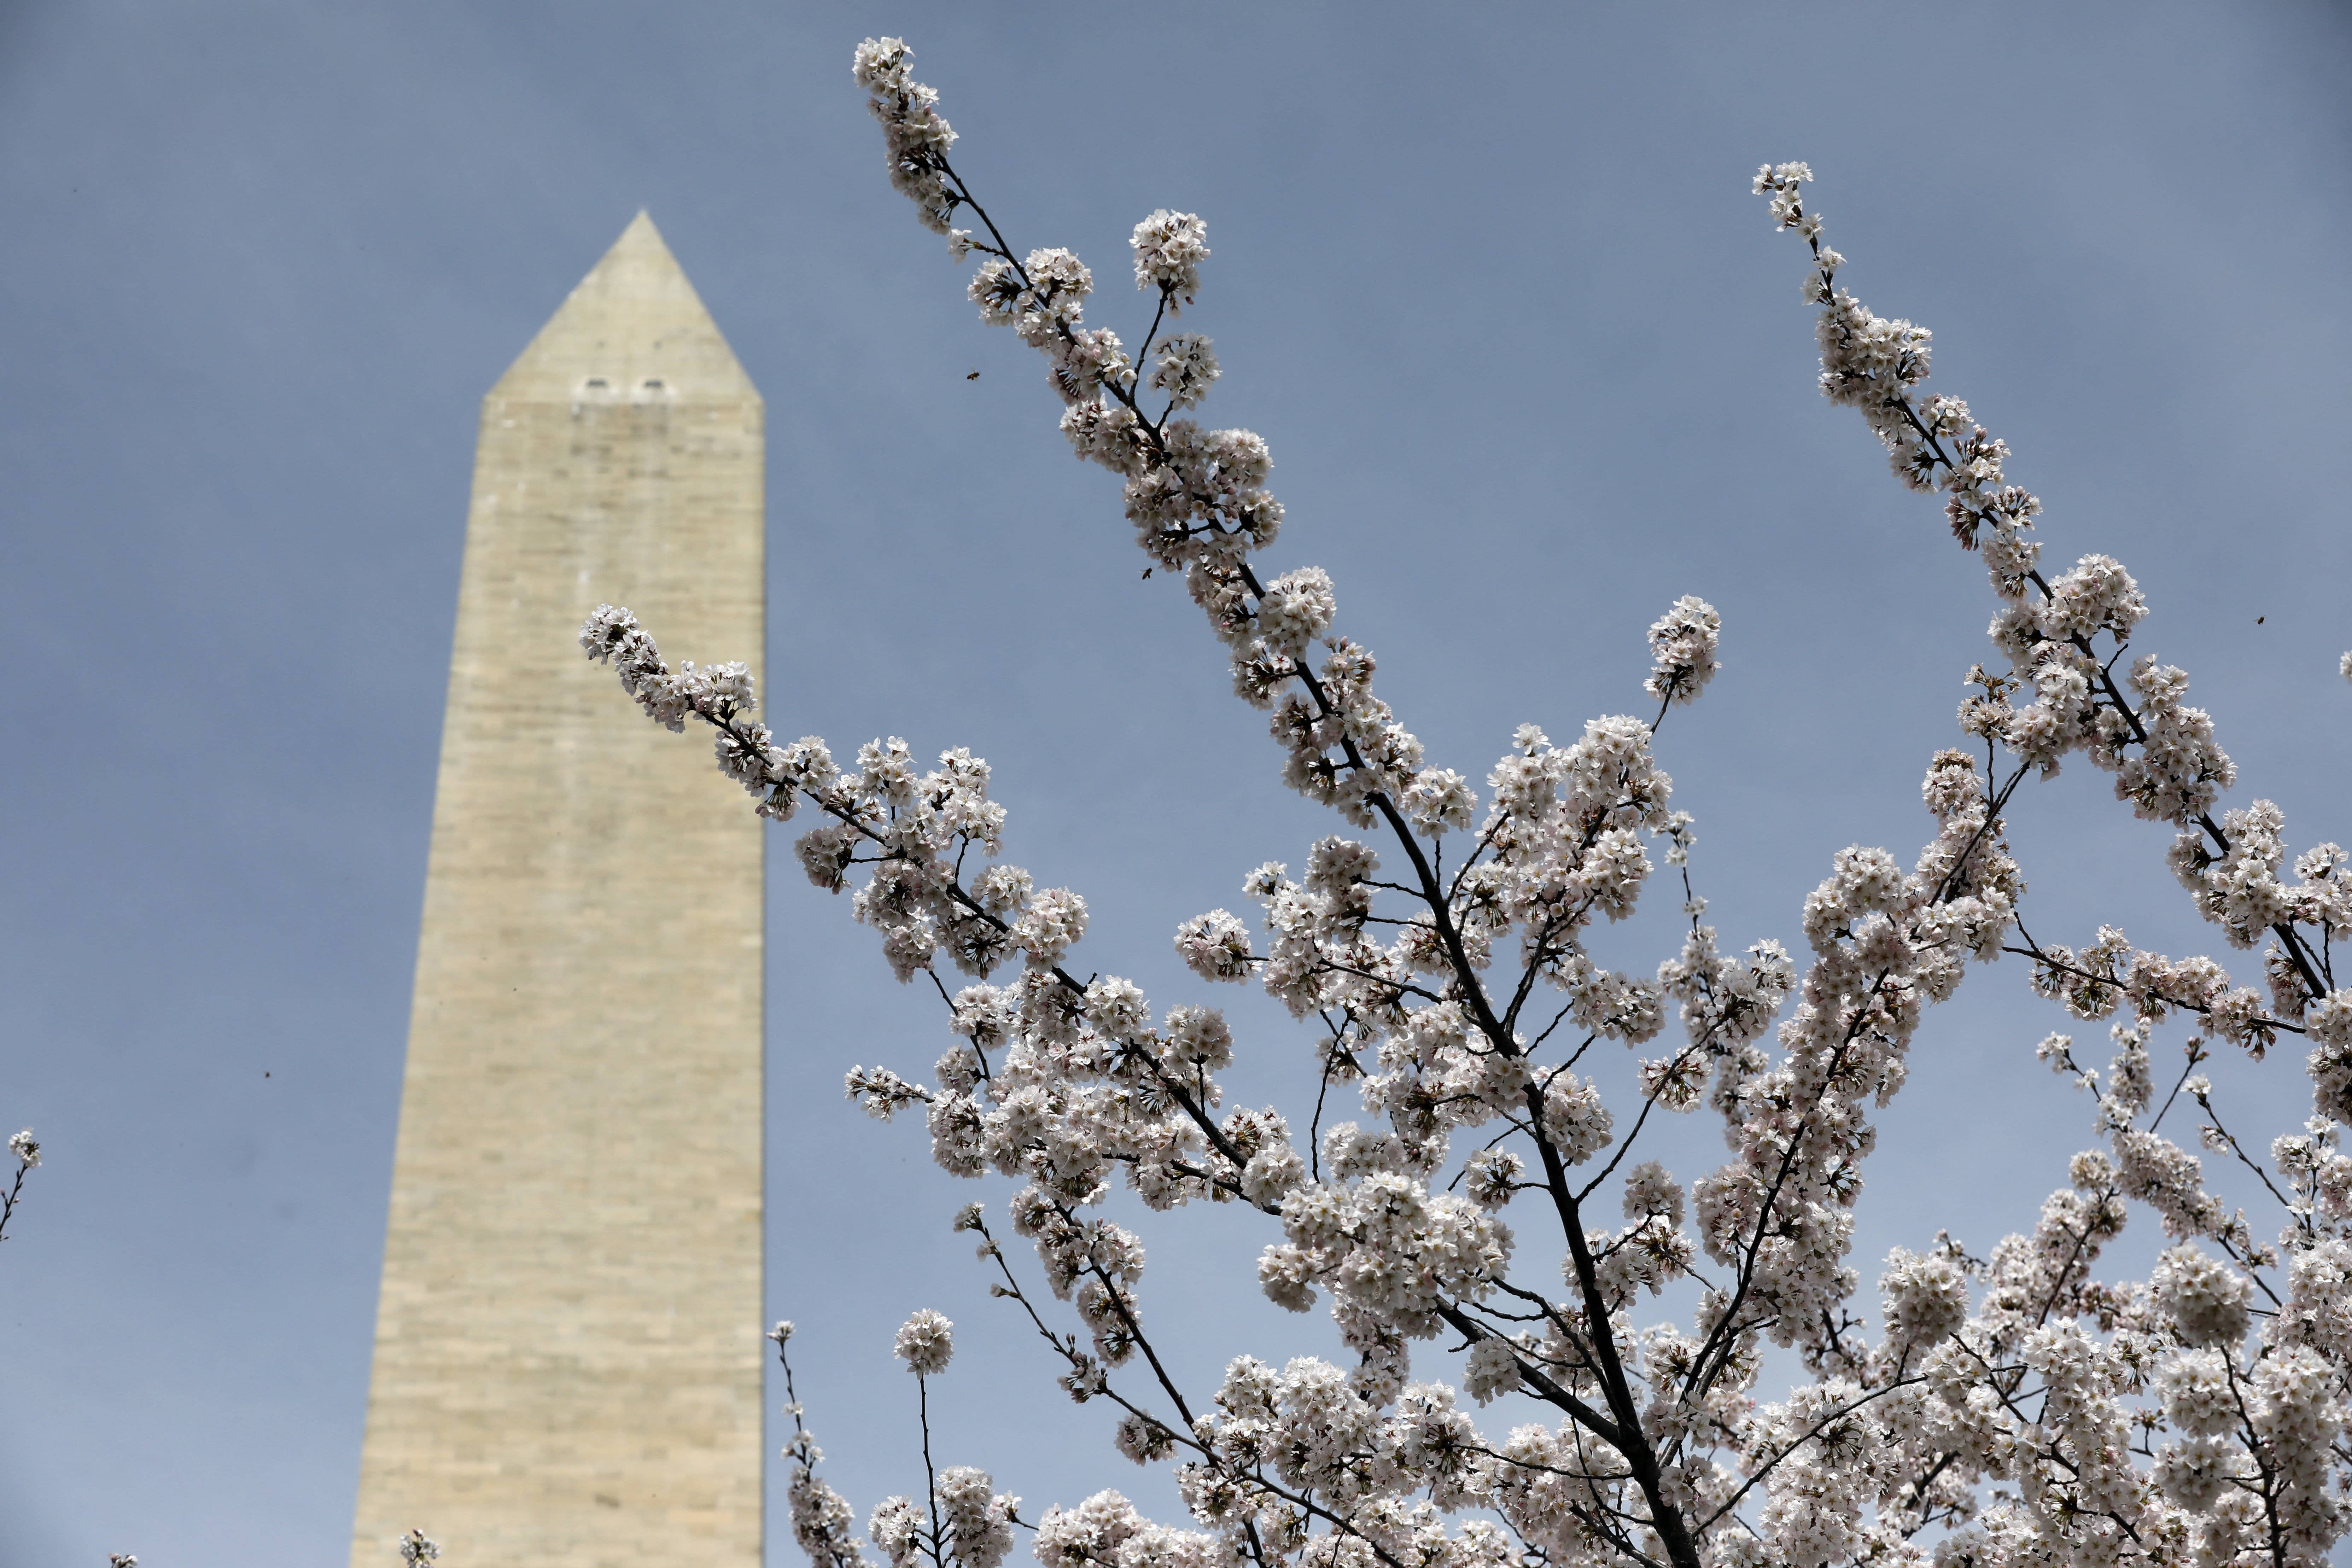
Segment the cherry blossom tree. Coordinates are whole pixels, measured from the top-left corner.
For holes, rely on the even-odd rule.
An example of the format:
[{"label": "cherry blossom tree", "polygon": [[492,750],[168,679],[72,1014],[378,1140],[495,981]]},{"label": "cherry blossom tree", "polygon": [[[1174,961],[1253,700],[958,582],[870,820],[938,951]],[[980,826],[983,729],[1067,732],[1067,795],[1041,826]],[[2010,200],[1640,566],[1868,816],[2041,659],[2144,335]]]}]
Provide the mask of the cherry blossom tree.
[{"label": "cherry blossom tree", "polygon": [[[1874,313],[1845,288],[1799,163],[1765,167],[1754,189],[1808,247],[1803,297],[1818,309],[1822,393],[1863,415],[1906,487],[1942,496],[1952,537],[1989,571],[1994,650],[1921,784],[1931,828],[1911,859],[1855,845],[1801,901],[1807,952],[1722,943],[1692,879],[1693,828],[1655,755],[1662,724],[1717,670],[1717,613],[1685,595],[1656,620],[1640,712],[1595,718],[1563,745],[1527,724],[1477,784],[1438,764],[1376,689],[1373,652],[1340,631],[1334,583],[1315,566],[1260,572],[1284,525],[1262,438],[1192,418],[1220,374],[1211,341],[1176,327],[1212,253],[1199,216],[1156,210],[1133,229],[1133,276],[1151,311],[1138,346],[1085,318],[1095,278],[1070,250],[1016,248],[955,167],[951,131],[899,40],[861,44],[854,73],[884,132],[891,181],[973,272],[971,300],[1045,357],[1069,445],[1115,476],[1150,568],[1181,581],[1227,653],[1235,696],[1266,713],[1288,786],[1335,813],[1341,829],[1242,879],[1253,918],[1212,909],[1174,931],[1175,952],[1202,984],[1261,985],[1311,1033],[1320,1071],[1314,1106],[1226,1106],[1220,1079],[1237,1045],[1219,1010],[1192,1000],[1158,1011],[1129,979],[1081,973],[1087,903],[1001,859],[1006,818],[983,761],[959,748],[926,768],[898,738],[867,742],[844,767],[821,738],[782,742],[759,721],[745,665],[671,666],[627,609],[600,605],[580,639],[656,721],[712,726],[719,766],[776,823],[809,810],[799,864],[876,934],[897,978],[938,993],[953,1040],[927,1082],[854,1066],[846,1090],[877,1118],[918,1112],[948,1173],[1014,1182],[1001,1235],[979,1203],[957,1217],[1080,1402],[1110,1401],[1128,1459],[1172,1467],[1189,1520],[1152,1521],[1111,1490],[1029,1517],[979,1468],[931,1464],[928,1399],[953,1351],[947,1320],[918,1312],[898,1337],[924,1415],[922,1489],[878,1503],[861,1534],[793,1402],[793,1531],[818,1568],[997,1568],[1023,1527],[1046,1568],[1498,1568],[1570,1563],[2317,1563],[2352,1524],[2346,1425],[2352,1385],[2352,991],[2335,983],[2331,943],[2352,934],[2346,851],[2325,842],[2294,856],[2272,803],[2222,804],[2240,781],[2181,671],[2128,653],[2147,604],[2123,564],[2099,553],[2044,573],[2037,499],[2008,479],[2009,447],[1928,381],[1928,331]],[[2106,1023],[2113,1055],[2092,1068],[2063,1033],[2040,1051],[2089,1097],[2091,1139],[2033,1227],[1974,1258],[1946,1237],[1884,1261],[1874,1314],[1850,1251],[1862,1173],[1925,1011],[2000,957],[2085,1024]],[[2263,954],[2254,984],[2208,955],[2161,956],[2106,925],[2075,947],[2029,933],[2002,815],[2018,791],[2075,755],[2112,775],[2117,801],[2176,829],[2169,868],[2229,947]],[[1139,1284],[1144,1240],[1103,1210],[1121,1184],[1150,1212],[1212,1203],[1263,1238],[1257,1286],[1286,1309],[1327,1309],[1352,1361],[1233,1359],[1216,1388],[1187,1387],[1167,1366]],[[2309,1072],[2312,1115],[2284,1130],[2242,1126],[2199,1067],[2221,1050],[2293,1059]],[[1591,931],[1632,913],[1657,868],[1681,895],[1680,944],[1643,974],[1608,970],[1586,951]],[[1685,1183],[1643,1146],[1663,1118],[1718,1121],[1729,1157]],[[2140,1208],[2171,1242],[2146,1279],[2099,1279],[2099,1257]],[[2249,1215],[2208,1191],[2206,1156],[2252,1171],[2268,1206]],[[1633,1051],[1640,1094],[1611,1102],[1587,1057]],[[1494,1432],[1475,1413],[1506,1396],[1545,1418]]]}]

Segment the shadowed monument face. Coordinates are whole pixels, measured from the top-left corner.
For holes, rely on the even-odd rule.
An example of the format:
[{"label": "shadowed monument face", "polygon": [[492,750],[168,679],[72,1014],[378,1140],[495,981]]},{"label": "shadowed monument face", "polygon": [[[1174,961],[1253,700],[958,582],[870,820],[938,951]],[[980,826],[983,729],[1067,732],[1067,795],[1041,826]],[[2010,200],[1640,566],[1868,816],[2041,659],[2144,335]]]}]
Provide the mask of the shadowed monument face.
[{"label": "shadowed monument face", "polygon": [[761,834],[742,794],[643,718],[574,641],[581,619],[600,601],[627,604],[664,635],[670,659],[758,661],[763,648],[763,405],[649,219],[641,213],[491,391],[483,405],[440,764],[353,1543],[352,1568],[389,1568],[412,1526],[440,1541],[448,1568],[759,1563],[761,1552]]}]

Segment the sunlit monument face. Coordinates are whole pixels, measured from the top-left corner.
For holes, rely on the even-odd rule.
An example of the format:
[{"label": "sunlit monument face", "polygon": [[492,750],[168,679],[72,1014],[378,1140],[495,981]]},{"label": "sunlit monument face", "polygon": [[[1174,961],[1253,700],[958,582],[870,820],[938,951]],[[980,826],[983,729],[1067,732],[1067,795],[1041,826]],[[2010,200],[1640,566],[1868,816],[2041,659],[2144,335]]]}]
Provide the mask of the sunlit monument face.
[{"label": "sunlit monument face", "polygon": [[763,405],[652,224],[640,215],[487,396],[483,406],[441,757],[352,1555],[353,1568],[388,1568],[404,1531],[422,1527],[454,1565],[757,1564],[761,1558],[761,833],[738,790],[707,770],[679,766],[674,741],[612,698],[610,676],[580,658],[575,628],[602,599],[657,611],[677,648],[742,657],[763,647]]}]

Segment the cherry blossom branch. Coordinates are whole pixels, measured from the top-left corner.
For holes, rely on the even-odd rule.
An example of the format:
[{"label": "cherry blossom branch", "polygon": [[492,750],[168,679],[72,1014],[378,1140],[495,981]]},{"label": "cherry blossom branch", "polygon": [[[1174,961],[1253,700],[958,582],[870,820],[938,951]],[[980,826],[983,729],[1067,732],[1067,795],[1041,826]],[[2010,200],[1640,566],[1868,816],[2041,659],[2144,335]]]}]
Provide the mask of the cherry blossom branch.
[{"label": "cherry blossom branch", "polygon": [[7,1224],[18,1206],[27,1173],[41,1163],[41,1145],[28,1128],[11,1136],[6,1145],[17,1163],[6,1191],[0,1193],[0,1241],[5,1241]]}]

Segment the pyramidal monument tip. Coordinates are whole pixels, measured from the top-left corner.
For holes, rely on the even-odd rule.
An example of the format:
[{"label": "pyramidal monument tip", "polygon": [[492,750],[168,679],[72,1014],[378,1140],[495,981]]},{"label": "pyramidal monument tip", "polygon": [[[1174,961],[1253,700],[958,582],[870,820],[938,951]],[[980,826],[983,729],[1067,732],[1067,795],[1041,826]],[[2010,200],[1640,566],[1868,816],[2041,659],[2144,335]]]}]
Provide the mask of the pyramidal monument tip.
[{"label": "pyramidal monument tip", "polygon": [[610,395],[647,390],[641,384],[649,377],[664,383],[657,390],[731,399],[759,395],[648,213],[641,208],[492,389],[490,397],[520,397],[590,391]]}]

